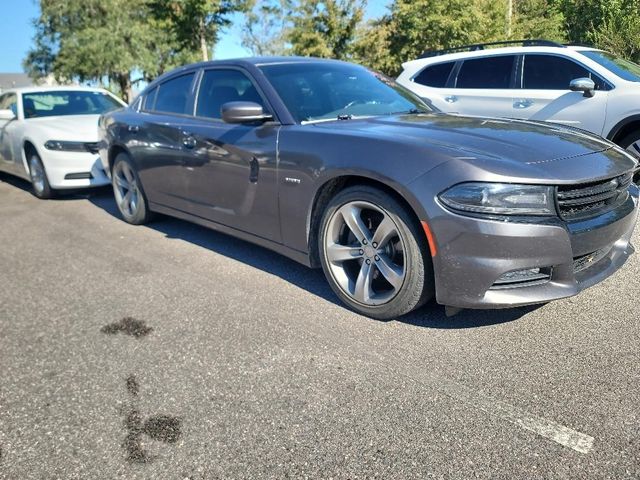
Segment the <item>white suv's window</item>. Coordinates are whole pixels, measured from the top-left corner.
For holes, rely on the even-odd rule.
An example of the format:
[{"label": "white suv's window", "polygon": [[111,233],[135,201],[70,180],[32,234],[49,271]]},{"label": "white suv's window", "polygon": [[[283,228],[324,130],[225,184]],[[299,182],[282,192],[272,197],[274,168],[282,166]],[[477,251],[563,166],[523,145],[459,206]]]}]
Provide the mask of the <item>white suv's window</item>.
[{"label": "white suv's window", "polygon": [[636,64],[603,51],[582,51],[580,53],[603,66],[618,76],[629,81],[640,82],[640,65]]},{"label": "white suv's window", "polygon": [[421,72],[413,78],[414,82],[431,87],[441,88],[445,87],[448,79],[455,64],[455,62],[447,62],[430,66],[421,71]]},{"label": "white suv's window", "polygon": [[599,78],[593,75],[588,69],[569,59],[554,55],[532,54],[525,55],[523,73],[523,82],[522,86],[524,89],[547,90],[568,90],[571,81],[578,78],[592,78],[596,85],[596,90],[607,90],[606,84]]},{"label": "white suv's window", "polygon": [[478,89],[510,89],[514,63],[517,56],[513,55],[505,55],[467,60],[465,60],[458,73],[456,85],[457,88]]}]

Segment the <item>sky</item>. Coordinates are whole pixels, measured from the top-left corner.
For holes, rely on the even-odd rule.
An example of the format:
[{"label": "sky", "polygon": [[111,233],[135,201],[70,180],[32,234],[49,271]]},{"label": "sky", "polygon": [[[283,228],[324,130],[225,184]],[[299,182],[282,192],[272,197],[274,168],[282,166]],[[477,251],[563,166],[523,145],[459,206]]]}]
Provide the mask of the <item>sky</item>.
[{"label": "sky", "polygon": [[[22,62],[32,44],[34,33],[33,19],[38,16],[38,2],[34,0],[0,0],[0,4],[5,20],[0,31],[0,73],[14,73],[23,71]],[[239,25],[242,21],[242,15],[236,14],[232,19],[234,25],[222,34],[214,52],[214,58],[222,59],[246,56],[250,53],[240,46],[240,29]],[[369,0],[366,12],[366,18],[376,18],[385,13],[390,0]]]}]

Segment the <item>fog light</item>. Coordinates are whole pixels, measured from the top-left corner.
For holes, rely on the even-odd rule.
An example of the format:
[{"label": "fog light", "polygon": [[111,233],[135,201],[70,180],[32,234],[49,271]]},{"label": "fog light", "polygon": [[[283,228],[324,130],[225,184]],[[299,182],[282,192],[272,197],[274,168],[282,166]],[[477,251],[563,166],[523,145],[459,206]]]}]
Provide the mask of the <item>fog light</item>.
[{"label": "fog light", "polygon": [[524,283],[529,284],[532,282],[541,282],[548,281],[551,276],[551,268],[528,268],[530,269],[525,269],[508,272],[502,275],[497,279],[492,288],[502,288],[519,285]]}]

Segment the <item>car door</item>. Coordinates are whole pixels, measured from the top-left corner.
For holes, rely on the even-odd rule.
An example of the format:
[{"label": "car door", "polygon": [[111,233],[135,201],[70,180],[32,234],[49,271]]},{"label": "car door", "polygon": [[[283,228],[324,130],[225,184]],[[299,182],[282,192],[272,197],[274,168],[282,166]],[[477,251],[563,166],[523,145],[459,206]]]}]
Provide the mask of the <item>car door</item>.
[{"label": "car door", "polygon": [[[513,107],[513,117],[559,123],[587,130],[600,135],[603,133],[607,103],[610,86],[600,77],[572,59],[557,55],[532,53],[524,55],[522,70],[521,90],[517,92]],[[596,86],[595,96],[586,98],[582,92],[570,92],[569,85],[572,80],[585,77],[593,80]]]},{"label": "car door", "polygon": [[230,101],[249,101],[261,104],[266,111],[272,111],[256,84],[245,71],[235,68],[225,67],[204,70],[199,87],[194,118],[185,128],[185,171],[191,214],[247,232],[277,241],[281,239],[278,210],[277,173],[277,139],[280,126],[277,122],[245,124],[228,124],[221,120],[221,106]]},{"label": "car door", "polygon": [[6,93],[0,97],[0,109],[13,111],[16,118],[9,120],[0,120],[0,160],[3,170],[13,173],[18,173],[18,167],[21,166],[17,164],[12,145],[15,143],[16,126],[18,121],[17,96],[15,93]]},{"label": "car door", "polygon": [[477,116],[504,117],[511,116],[512,112],[515,81],[515,68],[518,57],[514,55],[497,55],[464,60],[453,73],[454,78],[450,79],[448,88],[441,89],[440,92],[443,102],[433,102],[435,106],[442,109],[446,112]]},{"label": "car door", "polygon": [[183,211],[188,211],[187,184],[184,170],[185,158],[185,151],[183,143],[183,131],[191,116],[193,109],[193,95],[196,73],[190,72],[170,78],[148,92],[142,102],[139,113],[132,116],[124,132],[125,142],[134,156],[140,179],[150,202],[156,203]]}]

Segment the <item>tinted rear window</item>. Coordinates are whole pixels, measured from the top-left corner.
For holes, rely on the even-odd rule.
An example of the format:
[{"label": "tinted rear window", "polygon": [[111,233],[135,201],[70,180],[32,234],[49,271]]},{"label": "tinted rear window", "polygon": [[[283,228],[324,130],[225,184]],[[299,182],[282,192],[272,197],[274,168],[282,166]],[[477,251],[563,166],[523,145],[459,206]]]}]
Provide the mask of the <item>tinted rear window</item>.
[{"label": "tinted rear window", "polygon": [[516,57],[509,55],[465,60],[458,75],[456,86],[458,88],[505,89],[510,88],[514,62]]},{"label": "tinted rear window", "polygon": [[415,82],[426,86],[441,88],[445,86],[450,74],[456,62],[448,62],[430,66],[421,71],[414,79]]},{"label": "tinted rear window", "polygon": [[157,93],[154,107],[154,111],[181,114],[188,114],[189,100],[190,92],[193,79],[195,73],[191,73],[167,81],[161,84]]}]

